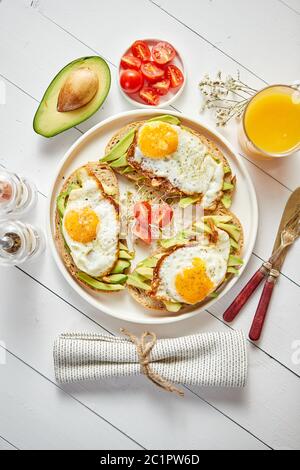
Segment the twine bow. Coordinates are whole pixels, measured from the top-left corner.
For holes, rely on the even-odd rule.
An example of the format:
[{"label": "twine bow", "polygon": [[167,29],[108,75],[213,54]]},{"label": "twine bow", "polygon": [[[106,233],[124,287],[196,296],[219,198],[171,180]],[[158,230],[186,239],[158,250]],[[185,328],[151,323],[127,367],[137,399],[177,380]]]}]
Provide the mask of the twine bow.
[{"label": "twine bow", "polygon": [[124,329],[121,329],[121,333],[128,337],[131,341],[136,347],[142,373],[151,381],[156,385],[161,388],[168,392],[175,393],[184,398],[184,392],[179,389],[173,385],[161,376],[153,371],[150,366],[151,362],[150,357],[151,352],[156,344],[157,340],[155,333],[149,332],[145,332],[140,339],[131,333]]}]

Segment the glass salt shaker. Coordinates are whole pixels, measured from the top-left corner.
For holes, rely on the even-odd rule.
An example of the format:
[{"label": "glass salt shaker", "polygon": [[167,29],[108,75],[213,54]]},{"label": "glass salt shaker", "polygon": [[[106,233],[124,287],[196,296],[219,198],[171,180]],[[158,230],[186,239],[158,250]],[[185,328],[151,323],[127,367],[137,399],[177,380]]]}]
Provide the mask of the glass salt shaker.
[{"label": "glass salt shaker", "polygon": [[18,221],[8,221],[0,223],[0,266],[17,266],[29,261],[33,260],[45,250],[45,241],[43,233],[37,228],[29,224]]},{"label": "glass salt shaker", "polygon": [[26,178],[20,177],[16,174],[0,168],[0,220],[1,220],[13,217],[19,217],[29,210],[36,204],[37,198],[37,191],[35,186],[31,181]]}]

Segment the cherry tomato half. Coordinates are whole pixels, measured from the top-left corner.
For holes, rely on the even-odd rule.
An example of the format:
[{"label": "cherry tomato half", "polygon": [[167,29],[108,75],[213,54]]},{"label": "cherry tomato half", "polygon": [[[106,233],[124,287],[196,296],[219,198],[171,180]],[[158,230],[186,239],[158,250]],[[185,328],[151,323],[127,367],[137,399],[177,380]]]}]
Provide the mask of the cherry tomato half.
[{"label": "cherry tomato half", "polygon": [[138,58],[128,54],[128,55],[123,56],[123,57],[121,60],[121,64],[124,69],[131,69],[140,70],[142,63],[141,59]]},{"label": "cherry tomato half", "polygon": [[170,225],[172,221],[174,214],[174,212],[172,208],[169,204],[162,202],[160,204],[152,205],[151,208],[151,223],[153,226],[157,226],[160,228],[164,228]]},{"label": "cherry tomato half", "polygon": [[153,84],[152,86],[157,92],[160,96],[164,96],[167,95],[170,89],[170,87],[171,83],[169,79],[165,79],[163,80]]},{"label": "cherry tomato half", "polygon": [[140,95],[141,99],[149,105],[153,106],[157,106],[158,105],[160,101],[160,97],[158,93],[151,87],[145,87],[140,91]]},{"label": "cherry tomato half", "polygon": [[151,217],[151,206],[149,202],[140,202],[135,205],[134,210],[135,223],[133,231],[136,236],[147,244],[151,244],[152,240]]},{"label": "cherry tomato half", "polygon": [[141,70],[144,76],[148,81],[152,82],[156,82],[164,78],[165,72],[162,68],[158,67],[154,62],[147,62],[142,65]]},{"label": "cherry tomato half", "polygon": [[156,63],[160,65],[164,65],[170,62],[175,58],[176,54],[176,52],[173,46],[167,42],[160,42],[153,48],[152,53],[153,58]]},{"label": "cherry tomato half", "polygon": [[130,69],[129,69],[122,72],[120,78],[120,84],[123,90],[124,91],[129,94],[133,94],[139,91],[143,87],[144,79],[142,73],[138,71]]},{"label": "cherry tomato half", "polygon": [[166,75],[169,80],[170,80],[172,89],[173,88],[176,88],[182,85],[184,81],[184,76],[180,69],[177,66],[173,65],[169,65],[166,70]]},{"label": "cherry tomato half", "polygon": [[147,42],[141,41],[136,41],[132,46],[131,48],[133,55],[143,61],[147,61],[150,60],[151,56],[151,52],[150,49],[146,43]]}]

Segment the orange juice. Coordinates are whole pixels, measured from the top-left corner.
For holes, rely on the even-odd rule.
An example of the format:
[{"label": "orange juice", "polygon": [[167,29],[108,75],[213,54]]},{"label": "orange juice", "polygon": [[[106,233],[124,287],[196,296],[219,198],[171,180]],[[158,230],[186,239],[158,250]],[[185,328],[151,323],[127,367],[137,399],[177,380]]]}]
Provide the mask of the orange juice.
[{"label": "orange juice", "polygon": [[278,156],[289,154],[296,150],[300,145],[300,107],[299,92],[287,86],[274,86],[266,89],[256,95],[249,104],[245,112],[244,119],[244,131],[247,137],[257,150],[264,154]]}]

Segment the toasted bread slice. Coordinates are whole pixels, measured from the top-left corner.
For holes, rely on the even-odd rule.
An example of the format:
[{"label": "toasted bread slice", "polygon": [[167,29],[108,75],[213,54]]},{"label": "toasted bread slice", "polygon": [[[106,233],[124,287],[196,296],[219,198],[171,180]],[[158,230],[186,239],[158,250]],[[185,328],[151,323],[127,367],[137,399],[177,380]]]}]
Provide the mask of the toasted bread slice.
[{"label": "toasted bread slice", "polygon": [[[118,208],[119,198],[119,187],[117,178],[115,174],[107,164],[96,163],[89,163],[82,167],[97,178],[99,183],[99,186],[103,191],[114,203]],[[63,260],[65,265],[72,276],[78,283],[93,291],[100,292],[99,290],[94,288],[85,282],[79,279],[78,275],[80,272],[75,264],[71,255],[67,247],[61,231],[61,217],[57,208],[56,210],[55,220],[56,230],[56,235],[55,240],[60,254]],[[61,193],[65,192],[71,184],[77,184],[77,173],[78,169],[65,181]],[[113,293],[109,290],[101,290],[101,293]]]},{"label": "toasted bread slice", "polygon": [[[114,135],[108,144],[105,151],[106,155],[132,130],[136,130],[134,141],[129,148],[127,154],[127,161],[134,171],[133,171],[125,176],[133,182],[140,182],[142,177],[142,182],[151,187],[161,194],[161,197],[166,200],[172,198],[177,198],[188,197],[177,188],[176,188],[165,178],[159,178],[149,171],[145,172],[136,161],[132,158],[134,154],[137,142],[137,132],[147,121],[139,121],[130,124],[121,129],[116,135]],[[219,192],[217,200],[206,210],[213,211],[218,210],[218,207],[224,207],[221,201],[225,193],[230,198],[232,198],[235,188],[235,178],[232,173],[230,165],[226,157],[216,145],[214,142],[192,129],[182,126],[185,129],[192,134],[198,137],[208,150],[213,157],[223,163],[224,167],[230,170],[228,172],[224,177],[224,182],[229,183],[233,183],[233,188],[228,190]],[[121,172],[117,167],[115,170],[121,173]]]},{"label": "toasted bread slice", "polygon": [[[144,290],[128,285],[127,284],[127,288],[130,294],[134,299],[136,301],[145,308],[150,310],[163,312],[166,313],[168,312],[164,303],[158,300],[152,295],[151,291],[148,292]],[[243,251],[244,243],[244,235],[242,226],[240,220],[231,212],[227,210],[219,208],[213,215],[209,212],[204,215],[211,216],[209,215],[216,216],[214,215],[226,216],[230,215],[232,218],[232,222],[240,231],[240,238],[238,243],[238,247],[234,251],[234,256],[241,257]],[[153,255],[162,253],[169,254],[173,252],[178,246],[167,250],[161,248]],[[183,304],[182,309],[178,312],[183,314],[183,312],[192,308],[196,308],[198,306],[193,306],[193,307]],[[222,285],[217,290],[221,289],[228,281],[234,276],[231,274],[227,274],[226,278]],[[152,282],[155,283],[156,279],[154,278]]]}]

